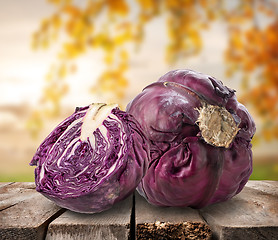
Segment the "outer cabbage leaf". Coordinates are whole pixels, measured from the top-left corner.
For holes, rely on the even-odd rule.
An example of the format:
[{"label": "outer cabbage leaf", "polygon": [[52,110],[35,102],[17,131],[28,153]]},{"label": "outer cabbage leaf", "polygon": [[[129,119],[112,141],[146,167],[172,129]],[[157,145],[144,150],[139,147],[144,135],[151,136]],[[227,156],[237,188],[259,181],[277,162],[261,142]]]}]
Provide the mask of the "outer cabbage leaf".
[{"label": "outer cabbage leaf", "polygon": [[36,165],[35,174],[36,190],[55,202],[60,206],[77,212],[90,213],[100,212],[109,208],[114,204],[130,195],[135,189],[146,171],[149,157],[149,147],[145,136],[136,120],[129,114],[117,108],[116,105],[96,104],[91,104],[90,106],[79,108],[69,117],[59,124],[42,143],[37,150],[30,164],[31,165]]},{"label": "outer cabbage leaf", "polygon": [[195,72],[191,70],[174,70],[164,75],[156,82],[148,86],[128,104],[126,111],[134,116],[141,125],[150,143],[151,156],[148,171],[140,183],[137,190],[152,204],[162,206],[188,206],[200,208],[210,204],[227,200],[242,190],[252,172],[252,161],[251,140],[255,132],[255,122],[245,107],[237,101],[235,91],[223,85],[222,82],[210,76]]}]

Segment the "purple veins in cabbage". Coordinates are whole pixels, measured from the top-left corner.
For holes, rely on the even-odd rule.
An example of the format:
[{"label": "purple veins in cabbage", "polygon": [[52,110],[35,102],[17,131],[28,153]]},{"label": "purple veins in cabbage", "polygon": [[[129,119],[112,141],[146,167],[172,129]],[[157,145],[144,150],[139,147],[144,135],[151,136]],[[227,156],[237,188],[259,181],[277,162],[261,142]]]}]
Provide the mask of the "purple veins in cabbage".
[{"label": "purple veins in cabbage", "polygon": [[111,207],[117,202],[125,198],[132,193],[145,173],[149,156],[149,148],[147,140],[138,123],[131,115],[119,109],[116,104],[107,105],[97,103],[81,108],[77,108],[75,112],[56,127],[46,138],[38,148],[30,164],[36,166],[35,173],[36,190],[55,202],[60,206],[74,211],[88,213],[100,212]]}]

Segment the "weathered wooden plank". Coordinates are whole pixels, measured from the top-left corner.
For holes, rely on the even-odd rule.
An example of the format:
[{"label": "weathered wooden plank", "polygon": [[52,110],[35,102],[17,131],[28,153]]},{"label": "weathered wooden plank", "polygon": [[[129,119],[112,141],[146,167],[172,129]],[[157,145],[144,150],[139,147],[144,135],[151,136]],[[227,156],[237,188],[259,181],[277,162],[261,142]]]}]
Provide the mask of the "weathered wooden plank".
[{"label": "weathered wooden plank", "polygon": [[4,187],[5,186],[13,184],[15,182],[0,182],[0,188]]},{"label": "weathered wooden plank", "polygon": [[210,239],[212,234],[210,229],[200,216],[197,210],[190,208],[164,207],[157,207],[149,204],[143,197],[136,193],[135,198],[135,212],[136,234],[136,239]]},{"label": "weathered wooden plank", "polygon": [[132,209],[132,195],[123,201],[116,204],[110,209],[100,213],[90,214],[86,214],[76,213],[68,210],[59,217],[52,222],[49,226],[47,235],[46,239],[65,240],[73,239],[84,240],[92,240],[90,239],[99,240],[105,239],[109,240],[113,240],[117,239],[121,240],[128,239],[130,232],[130,224]]},{"label": "weathered wooden plank", "polygon": [[43,196],[39,193],[35,191],[34,187],[34,183],[15,183],[10,185],[5,189],[1,188],[1,199],[0,199],[2,206],[6,205],[7,206],[0,211],[0,239],[18,239],[22,240],[26,239],[44,239],[49,222],[63,212],[64,210],[59,207]]},{"label": "weathered wooden plank", "polygon": [[11,183],[3,185],[0,189],[0,210],[2,210],[10,207],[20,202],[29,198],[32,198],[35,193],[35,183],[31,182],[25,182],[21,183],[17,182],[19,183]]},{"label": "weathered wooden plank", "polygon": [[265,193],[278,196],[278,181],[272,181],[266,180],[262,181],[254,180],[250,180],[246,185],[246,187],[249,187],[254,189],[259,190]]},{"label": "weathered wooden plank", "polygon": [[217,239],[223,239],[227,240],[232,239],[278,239],[278,201],[277,192],[278,182],[266,183],[261,183],[250,181],[240,194],[239,194],[230,200],[225,202],[212,205],[205,208],[201,209],[201,214],[213,230],[213,236]]}]

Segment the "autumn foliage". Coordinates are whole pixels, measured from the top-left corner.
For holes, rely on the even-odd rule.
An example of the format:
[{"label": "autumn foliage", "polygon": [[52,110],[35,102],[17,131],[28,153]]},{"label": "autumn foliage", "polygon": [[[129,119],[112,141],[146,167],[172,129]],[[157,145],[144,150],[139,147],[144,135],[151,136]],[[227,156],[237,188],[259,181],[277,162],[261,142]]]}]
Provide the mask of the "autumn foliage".
[{"label": "autumn foliage", "polygon": [[267,140],[278,139],[278,14],[278,2],[274,0],[255,0],[239,1],[217,0],[139,0],[135,1],[119,0],[88,0],[84,1],[60,0],[48,0],[49,3],[54,5],[56,10],[52,15],[42,21],[37,31],[33,34],[32,43],[34,49],[46,48],[59,42],[60,46],[57,56],[57,62],[50,67],[45,79],[45,86],[41,101],[41,109],[34,112],[28,126],[35,135],[41,127],[42,119],[46,116],[53,116],[59,113],[61,99],[67,94],[69,86],[66,81],[67,75],[74,72],[76,68],[74,60],[81,55],[90,50],[100,49],[103,53],[103,61],[106,65],[106,69],[99,77],[98,81],[91,89],[93,94],[101,94],[107,96],[107,102],[115,101],[120,102],[124,97],[128,84],[126,72],[129,68],[129,62],[133,49],[130,45],[137,47],[144,43],[144,30],[148,23],[154,18],[163,16],[168,34],[168,41],[165,53],[166,61],[173,64],[182,59],[199,53],[202,49],[203,41],[201,33],[208,28],[213,21],[221,21],[226,24],[229,42],[223,58],[227,66],[226,72],[228,77],[237,73],[241,73],[244,93],[240,100],[246,104],[252,106],[264,125],[258,134]]}]

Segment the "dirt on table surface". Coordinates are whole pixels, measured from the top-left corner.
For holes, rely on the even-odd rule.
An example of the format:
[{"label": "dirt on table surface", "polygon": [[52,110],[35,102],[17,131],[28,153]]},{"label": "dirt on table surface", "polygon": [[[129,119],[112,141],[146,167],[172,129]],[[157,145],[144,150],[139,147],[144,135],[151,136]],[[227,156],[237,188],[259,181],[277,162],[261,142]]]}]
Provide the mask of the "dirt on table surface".
[{"label": "dirt on table surface", "polygon": [[163,222],[157,222],[152,224],[151,223],[137,224],[137,230],[136,234],[138,239],[142,239],[149,240],[153,239],[162,240],[170,240],[175,239],[179,240],[192,239],[212,239],[212,232],[210,228],[206,225],[202,223],[186,222],[176,224],[172,224]]}]

